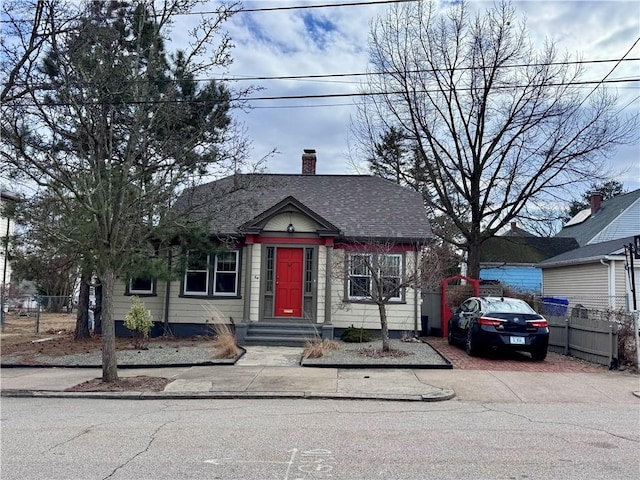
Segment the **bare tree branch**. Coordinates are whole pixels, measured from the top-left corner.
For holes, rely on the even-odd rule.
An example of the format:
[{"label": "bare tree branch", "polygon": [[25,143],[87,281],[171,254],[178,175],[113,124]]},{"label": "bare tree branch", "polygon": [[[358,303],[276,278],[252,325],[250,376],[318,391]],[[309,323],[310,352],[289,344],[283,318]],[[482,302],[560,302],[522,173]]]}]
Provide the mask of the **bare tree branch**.
[{"label": "bare tree branch", "polygon": [[[392,128],[415,145],[422,161],[420,174],[426,204],[436,224],[455,226],[434,230],[450,243],[461,246],[467,251],[470,276],[479,275],[479,249],[483,242],[521,215],[529,215],[536,204],[542,205],[578,184],[607,177],[606,159],[615,146],[637,141],[638,116],[622,117],[616,109],[617,97],[601,86],[587,98],[575,85],[582,75],[580,66],[559,55],[554,44],[548,41],[538,52],[531,44],[524,20],[518,21],[515,8],[504,0],[473,16],[464,2],[455,2],[445,14],[440,13],[436,2],[411,2],[393,5],[388,12],[373,23],[370,37],[371,75],[362,88],[368,94],[359,110],[354,131],[364,151]],[[447,217],[447,222],[438,221],[439,216]]]}]

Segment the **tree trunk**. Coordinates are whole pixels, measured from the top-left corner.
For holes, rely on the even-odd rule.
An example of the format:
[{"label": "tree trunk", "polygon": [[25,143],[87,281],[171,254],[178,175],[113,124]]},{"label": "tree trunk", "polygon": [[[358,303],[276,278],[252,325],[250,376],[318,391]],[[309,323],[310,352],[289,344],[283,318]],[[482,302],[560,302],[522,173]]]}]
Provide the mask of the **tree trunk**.
[{"label": "tree trunk", "polygon": [[102,285],[99,280],[98,283],[95,287],[95,296],[94,319],[94,331],[97,335],[102,333],[102,320],[101,322],[102,314],[102,301],[103,297],[102,292]]},{"label": "tree trunk", "polygon": [[471,242],[471,240],[468,244],[467,269],[467,276],[476,279],[480,279],[480,254],[481,242]]},{"label": "tree trunk", "polygon": [[101,277],[101,281],[103,289],[102,308],[102,368],[103,372],[102,381],[106,383],[111,383],[118,380],[116,351],[115,344],[115,322],[113,316],[113,295],[116,276],[115,272],[109,267]]},{"label": "tree trunk", "polygon": [[77,311],[75,333],[74,339],[77,340],[89,338],[90,334],[88,323],[89,310],[90,288],[88,281],[87,275],[83,273],[81,277],[79,294]]},{"label": "tree trunk", "polygon": [[388,325],[387,322],[386,307],[384,303],[379,303],[378,305],[381,324],[382,350],[386,352],[390,350]]}]

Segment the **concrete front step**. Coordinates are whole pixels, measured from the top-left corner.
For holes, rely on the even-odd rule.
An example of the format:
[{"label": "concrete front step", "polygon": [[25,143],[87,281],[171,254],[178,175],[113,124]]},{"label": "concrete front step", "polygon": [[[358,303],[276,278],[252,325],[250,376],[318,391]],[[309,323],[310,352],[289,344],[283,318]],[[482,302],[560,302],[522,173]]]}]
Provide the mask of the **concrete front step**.
[{"label": "concrete front step", "polygon": [[246,329],[238,339],[239,343],[249,345],[267,345],[290,346],[305,346],[308,342],[321,339],[321,325],[309,323],[262,322],[256,322],[254,323],[244,323]]},{"label": "concrete front step", "polygon": [[275,346],[303,347],[311,340],[302,337],[284,336],[278,336],[270,335],[264,336],[256,335],[246,336],[242,345],[252,345]]}]

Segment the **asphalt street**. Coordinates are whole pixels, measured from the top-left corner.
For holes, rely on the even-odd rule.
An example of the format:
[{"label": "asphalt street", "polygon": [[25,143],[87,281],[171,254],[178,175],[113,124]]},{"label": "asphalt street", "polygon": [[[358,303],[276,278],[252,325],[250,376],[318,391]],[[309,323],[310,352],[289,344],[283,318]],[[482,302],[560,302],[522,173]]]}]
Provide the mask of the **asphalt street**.
[{"label": "asphalt street", "polygon": [[455,401],[437,403],[319,400],[121,400],[26,398],[2,398],[1,476],[3,480],[48,479],[273,479],[284,480],[311,479],[586,479],[610,479],[637,478],[639,472],[640,418],[637,403],[612,404],[570,403],[491,403]]}]

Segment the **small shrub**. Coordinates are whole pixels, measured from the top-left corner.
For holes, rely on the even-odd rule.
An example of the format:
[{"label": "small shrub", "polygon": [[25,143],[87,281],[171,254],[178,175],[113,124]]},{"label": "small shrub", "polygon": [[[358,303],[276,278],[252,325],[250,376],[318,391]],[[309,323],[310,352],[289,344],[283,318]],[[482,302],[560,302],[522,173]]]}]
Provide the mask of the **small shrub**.
[{"label": "small shrub", "polygon": [[132,305],[130,310],[126,316],[124,321],[125,327],[131,331],[134,339],[134,347],[138,349],[146,349],[148,345],[148,335],[153,327],[153,317],[150,310],[146,309],[144,303],[138,297],[134,296],[132,299]]},{"label": "small shrub", "polygon": [[336,341],[328,339],[324,339],[320,341],[307,342],[303,351],[303,359],[309,359],[320,358],[324,356],[328,351],[337,350],[339,349],[339,345]]},{"label": "small shrub", "polygon": [[368,331],[363,328],[356,328],[352,325],[343,332],[341,336],[341,340],[347,343],[363,343],[368,342],[372,340],[372,334]]}]

